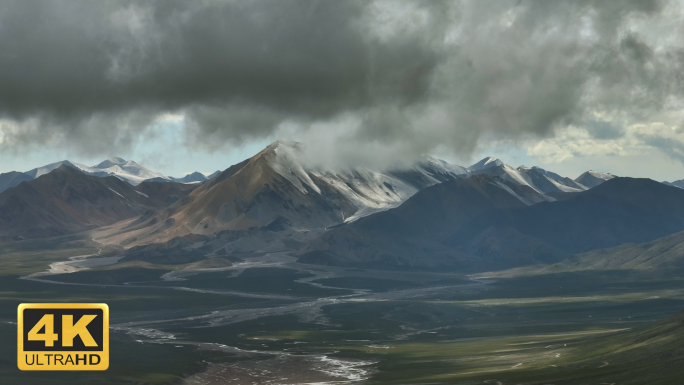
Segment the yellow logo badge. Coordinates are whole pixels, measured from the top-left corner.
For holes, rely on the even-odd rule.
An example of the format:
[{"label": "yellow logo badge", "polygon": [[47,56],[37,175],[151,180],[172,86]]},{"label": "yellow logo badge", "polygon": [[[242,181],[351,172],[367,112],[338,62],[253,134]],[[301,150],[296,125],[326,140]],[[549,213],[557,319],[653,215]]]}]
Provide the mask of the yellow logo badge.
[{"label": "yellow logo badge", "polygon": [[18,308],[18,366],[20,370],[41,370],[45,371],[64,370],[106,370],[109,365],[109,307],[105,304],[56,304],[21,304]]}]

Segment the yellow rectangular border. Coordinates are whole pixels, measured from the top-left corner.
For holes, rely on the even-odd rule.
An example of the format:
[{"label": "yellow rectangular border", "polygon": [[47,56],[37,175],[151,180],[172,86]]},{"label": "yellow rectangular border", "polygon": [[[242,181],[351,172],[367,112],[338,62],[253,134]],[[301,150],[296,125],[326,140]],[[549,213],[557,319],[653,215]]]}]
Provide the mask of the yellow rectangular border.
[{"label": "yellow rectangular border", "polygon": [[[18,345],[17,364],[18,368],[23,371],[103,371],[108,369],[109,365],[109,308],[107,304],[101,303],[23,303],[18,306],[17,313],[17,341]],[[101,357],[101,362],[97,365],[79,368],[73,366],[63,367],[51,366],[40,368],[23,364],[22,359],[26,353],[23,349],[23,311],[26,309],[101,309],[103,312],[103,351],[100,353]],[[94,352],[49,352],[54,353],[89,354]]]}]

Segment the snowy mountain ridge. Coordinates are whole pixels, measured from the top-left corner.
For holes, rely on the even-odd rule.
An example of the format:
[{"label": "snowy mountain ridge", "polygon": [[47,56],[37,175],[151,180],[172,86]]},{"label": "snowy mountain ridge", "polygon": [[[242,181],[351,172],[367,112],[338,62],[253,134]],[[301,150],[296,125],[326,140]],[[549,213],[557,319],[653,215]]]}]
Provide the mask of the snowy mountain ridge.
[{"label": "snowy mountain ridge", "polygon": [[27,175],[33,180],[58,168],[63,165],[79,170],[88,175],[102,177],[113,176],[132,185],[138,185],[144,181],[167,182],[173,181],[188,184],[201,183],[217,175],[218,171],[208,176],[198,172],[191,173],[181,178],[176,178],[152,171],[134,161],[125,159],[118,157],[113,157],[105,160],[94,166],[88,166],[67,160],[56,162],[24,172]]},{"label": "snowy mountain ridge", "polygon": [[576,180],[571,179],[543,169],[539,167],[534,167],[520,166],[516,168],[508,165],[496,158],[491,157],[487,157],[467,168],[469,175],[476,175],[483,174],[498,177],[504,180],[529,187],[535,191],[542,194],[557,193],[569,193],[585,191],[594,186],[587,186]]},{"label": "snowy mountain ridge", "polygon": [[[322,193],[321,187],[330,188],[345,196],[359,208],[359,213],[372,212],[395,207],[423,188],[446,181],[481,174],[494,176],[519,185],[528,186],[540,194],[559,193],[570,193],[584,191],[614,177],[610,174],[590,170],[574,180],[540,168],[522,166],[515,168],[494,157],[486,157],[467,168],[429,156],[424,156],[408,166],[385,169],[375,169],[367,167],[348,167],[332,168],[312,165],[306,161],[303,144],[293,141],[277,140],[254,157],[263,157],[274,171],[285,178],[303,193]],[[114,176],[133,185],[137,185],[144,181],[167,182],[172,181],[187,184],[198,184],[219,175],[220,171],[207,175],[196,172],[177,178],[152,171],[136,162],[113,156],[92,167],[66,160],[39,167],[24,173],[33,179],[50,172],[62,165],[77,169],[86,174],[101,177]]]}]

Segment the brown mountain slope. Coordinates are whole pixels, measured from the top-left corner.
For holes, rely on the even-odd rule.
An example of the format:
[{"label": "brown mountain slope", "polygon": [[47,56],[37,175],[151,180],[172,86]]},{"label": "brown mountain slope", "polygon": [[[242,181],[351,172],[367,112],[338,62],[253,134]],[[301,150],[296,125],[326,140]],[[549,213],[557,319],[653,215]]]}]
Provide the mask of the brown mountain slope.
[{"label": "brown mountain slope", "polygon": [[228,169],[199,187],[185,198],[175,203],[156,216],[135,222],[123,229],[121,238],[135,241],[146,240],[139,243],[164,241],[190,233],[199,234],[214,234],[223,230],[241,230],[268,225],[277,220],[296,228],[310,228],[323,227],[343,221],[345,217],[352,215],[357,210],[353,205],[336,191],[325,188],[323,183],[320,193],[305,185],[300,188],[275,170],[272,163],[275,153],[268,148],[252,158]]},{"label": "brown mountain slope", "polygon": [[23,183],[0,194],[0,239],[36,238],[62,235],[86,230],[112,224],[119,221],[163,208],[168,204],[164,200],[169,195],[162,192],[154,193],[155,187],[149,187],[148,194],[137,190],[133,186],[114,177],[103,178],[86,175],[72,168],[63,166],[34,180]]}]

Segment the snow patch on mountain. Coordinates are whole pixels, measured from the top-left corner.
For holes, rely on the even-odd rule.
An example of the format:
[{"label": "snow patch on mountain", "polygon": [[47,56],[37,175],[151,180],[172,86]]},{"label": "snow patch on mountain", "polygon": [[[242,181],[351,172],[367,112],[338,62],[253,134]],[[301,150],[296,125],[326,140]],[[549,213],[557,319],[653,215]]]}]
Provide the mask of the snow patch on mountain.
[{"label": "snow patch on mountain", "polygon": [[599,172],[591,170],[588,171],[583,174],[587,174],[592,176],[598,178],[605,180],[609,180],[616,177],[615,175],[608,173]]},{"label": "snow patch on mountain", "polygon": [[118,192],[111,188],[107,188],[122,198],[124,198],[124,196]]},{"label": "snow patch on mountain", "polygon": [[469,175],[485,174],[498,177],[504,180],[518,184],[528,186],[537,192],[542,194],[546,194],[552,192],[579,192],[587,190],[589,187],[582,184],[575,180],[570,179],[538,167],[531,167],[521,166],[515,168],[504,163],[498,159],[491,157],[487,157],[468,168]]},{"label": "snow patch on mountain", "polygon": [[[534,202],[521,196],[514,191],[508,186],[504,183],[496,180],[495,185],[503,189],[518,199],[525,204],[529,206],[539,202]],[[547,200],[552,201],[556,199],[550,198]]]}]

